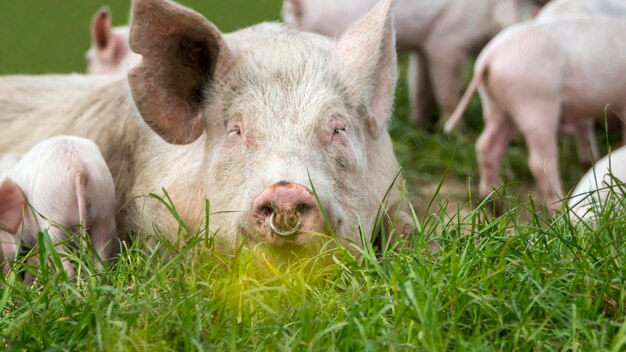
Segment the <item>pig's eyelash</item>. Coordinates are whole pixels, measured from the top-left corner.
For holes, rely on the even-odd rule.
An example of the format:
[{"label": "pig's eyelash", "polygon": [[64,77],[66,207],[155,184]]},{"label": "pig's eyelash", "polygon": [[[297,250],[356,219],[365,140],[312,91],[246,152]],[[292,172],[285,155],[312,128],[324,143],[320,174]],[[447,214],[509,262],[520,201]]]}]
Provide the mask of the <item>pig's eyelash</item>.
[{"label": "pig's eyelash", "polygon": [[342,132],[345,132],[346,131],[346,127],[345,126],[340,128],[335,128],[333,132],[333,135],[338,135]]},{"label": "pig's eyelash", "polygon": [[233,122],[225,124],[227,128],[230,136],[240,136],[242,135],[241,128],[241,124],[237,122]]}]

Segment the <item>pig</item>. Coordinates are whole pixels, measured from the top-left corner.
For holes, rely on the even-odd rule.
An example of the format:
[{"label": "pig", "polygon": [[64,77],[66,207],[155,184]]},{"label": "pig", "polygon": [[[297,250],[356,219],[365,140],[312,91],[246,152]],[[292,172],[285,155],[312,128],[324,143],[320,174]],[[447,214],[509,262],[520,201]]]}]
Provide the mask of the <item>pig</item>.
[{"label": "pig", "polygon": [[[491,38],[506,26],[521,21],[532,19],[546,1],[534,0],[398,0],[396,19],[398,49],[411,52],[409,75],[409,84],[410,120],[419,126],[428,126],[433,96],[439,105],[443,121],[448,118],[458,103],[463,79],[464,66],[471,54],[475,53]],[[320,33],[327,36],[335,37],[342,33],[355,20],[375,4],[377,0],[285,0],[282,11],[283,21],[294,24],[300,30]]]},{"label": "pig", "polygon": [[[595,16],[626,17],[626,3],[622,0],[555,0],[544,7],[535,20],[540,22],[558,20],[565,17],[580,16]],[[563,131],[573,135],[576,140],[580,165],[589,166],[601,157],[593,129],[593,120],[590,119],[586,122],[571,126],[567,125],[563,126]]]},{"label": "pig", "polygon": [[22,156],[16,153],[11,153],[4,155],[0,156],[0,180],[6,177],[7,174],[11,167],[20,161],[21,157]]},{"label": "pig", "polygon": [[[75,229],[80,226],[88,230],[96,253],[103,259],[110,259],[116,247],[116,227],[114,207],[115,195],[115,186],[110,172],[96,144],[86,139],[68,136],[58,136],[43,141],[19,159],[11,157],[12,164],[5,173],[6,177],[0,181],[0,234],[3,261],[16,256],[19,242],[28,247],[33,247],[38,241],[38,231],[45,228],[54,244],[68,239],[63,229]],[[63,264],[70,276],[74,276],[74,270],[67,260]],[[60,246],[59,251],[64,252],[66,247]]]},{"label": "pig", "polygon": [[231,254],[241,243],[281,254],[301,248],[317,248],[327,234],[351,249],[362,244],[361,235],[369,241],[379,223],[400,213],[395,229],[411,229],[402,199],[402,178],[387,127],[392,111],[397,71],[391,0],[383,0],[337,40],[298,31],[279,23],[262,23],[224,36],[212,23],[194,11],[165,0],[137,0],[133,2],[130,48],[143,57],[141,63],[130,71],[128,77],[66,76],[9,76],[0,79],[0,152],[22,151],[39,140],[58,134],[70,134],[92,139],[99,145],[115,180],[119,228],[153,239],[159,234],[179,244],[180,224],[164,204],[146,194],[168,195],[186,227],[193,232],[206,229],[206,204],[210,204],[209,229],[214,235],[215,251]]},{"label": "pig", "polygon": [[485,127],[476,145],[480,171],[480,195],[485,198],[493,186],[497,188],[500,165],[507,146],[516,131],[522,132],[528,148],[530,169],[539,186],[543,200],[554,209],[559,208],[563,193],[559,173],[557,138],[559,127],[565,125],[580,125],[588,122],[590,116],[603,114],[606,106],[610,106],[609,113],[626,114],[626,76],[615,73],[626,72],[626,41],[622,40],[626,35],[626,20],[600,17],[582,17],[515,25],[498,35],[481,53],[475,65],[473,78],[459,106],[444,128],[449,132],[458,124],[473,94],[479,89],[483,108]]},{"label": "pig", "polygon": [[554,0],[543,8],[538,15],[536,19],[538,21],[547,21],[557,19],[557,20],[566,16],[598,16],[621,17],[626,17],[626,3],[622,0]]},{"label": "pig", "polygon": [[87,74],[113,75],[126,74],[129,69],[137,65],[141,61],[141,56],[131,51],[129,45],[129,28],[126,26],[113,28],[111,24],[111,17],[109,9],[105,7],[99,10],[93,17],[91,23],[91,46],[86,55],[87,61]]},{"label": "pig", "polygon": [[594,213],[590,211],[595,207],[601,209],[600,205],[605,202],[612,189],[618,196],[623,196],[624,186],[626,179],[626,147],[621,147],[600,160],[586,173],[572,192],[568,202],[569,208],[572,212],[572,219],[575,221],[588,218]]}]

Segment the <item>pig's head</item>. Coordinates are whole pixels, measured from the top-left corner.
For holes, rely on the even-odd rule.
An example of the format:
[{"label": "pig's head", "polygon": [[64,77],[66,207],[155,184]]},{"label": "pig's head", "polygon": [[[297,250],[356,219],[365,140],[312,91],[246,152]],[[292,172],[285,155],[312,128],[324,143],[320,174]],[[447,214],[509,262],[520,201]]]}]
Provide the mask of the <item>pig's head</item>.
[{"label": "pig's head", "polygon": [[542,8],[550,0],[496,0],[494,7],[494,15],[497,23],[503,28],[519,22],[531,20],[535,18]]},{"label": "pig's head", "polygon": [[204,144],[201,171],[213,212],[224,212],[210,222],[222,235],[233,239],[240,233],[253,242],[289,247],[315,243],[319,233],[330,234],[329,225],[339,238],[359,242],[358,224],[363,225],[366,238],[370,235],[378,208],[399,170],[386,127],[391,114],[396,76],[396,57],[390,0],[384,0],[351,28],[336,42],[318,35],[298,32],[279,24],[262,24],[225,36],[211,23],[197,13],[163,0],[135,0],[130,44],[132,49],[143,56],[142,63],[129,73],[129,83],[136,106],[147,124],[169,144],[186,144],[199,141]]},{"label": "pig's head", "polygon": [[123,27],[113,28],[111,24],[111,16],[108,8],[102,8],[93,17],[91,23],[91,47],[88,51],[86,56],[87,60],[87,74],[105,74],[112,75],[125,73],[139,62],[141,57],[130,50],[128,42],[129,38],[129,31],[127,27]]}]

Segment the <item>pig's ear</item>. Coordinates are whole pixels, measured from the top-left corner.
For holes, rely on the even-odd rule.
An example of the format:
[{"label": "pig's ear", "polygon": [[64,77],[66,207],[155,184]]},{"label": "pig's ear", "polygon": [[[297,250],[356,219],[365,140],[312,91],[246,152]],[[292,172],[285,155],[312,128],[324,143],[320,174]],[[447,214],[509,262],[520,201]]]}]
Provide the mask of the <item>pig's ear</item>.
[{"label": "pig's ear", "polygon": [[0,183],[0,230],[15,234],[17,233],[20,225],[22,224],[27,202],[19,186],[9,179],[6,179]]},{"label": "pig's ear", "polygon": [[385,129],[392,111],[395,86],[397,75],[397,63],[393,14],[393,0],[381,0],[372,10],[355,24],[340,38],[334,51],[334,64],[338,74],[347,86],[352,97],[363,103],[367,111],[368,117],[368,127],[370,134],[373,138],[378,138]]},{"label": "pig's ear", "polygon": [[91,23],[91,33],[92,45],[99,50],[103,50],[107,48],[111,40],[112,36],[112,31],[111,18],[109,10],[107,7],[102,7],[93,17]]},{"label": "pig's ear", "polygon": [[132,94],[137,107],[146,123],[167,142],[174,144],[187,144],[196,140],[204,130],[204,121],[203,112],[208,88],[217,77],[225,74],[231,60],[231,54],[220,31],[200,14],[166,0],[134,0],[130,39],[130,46],[133,51],[143,56],[141,64],[129,73],[129,81]]},{"label": "pig's ear", "polygon": [[293,15],[296,19],[300,19],[302,17],[303,13],[303,9],[302,0],[288,0],[290,4]]}]

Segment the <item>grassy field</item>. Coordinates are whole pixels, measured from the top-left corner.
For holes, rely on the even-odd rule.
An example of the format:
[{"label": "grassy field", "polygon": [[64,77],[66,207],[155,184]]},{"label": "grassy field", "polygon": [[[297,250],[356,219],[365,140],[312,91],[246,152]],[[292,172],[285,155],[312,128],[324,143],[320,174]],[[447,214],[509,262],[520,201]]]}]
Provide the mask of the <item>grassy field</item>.
[{"label": "grassy field", "polygon": [[[534,192],[534,182],[527,169],[525,148],[521,140],[516,140],[506,155],[502,175],[508,186],[507,212],[495,216],[486,205],[475,199],[477,169],[474,143],[483,125],[477,100],[472,104],[463,131],[449,137],[416,129],[407,122],[406,84],[399,82],[396,110],[391,126],[397,152],[404,169],[414,209],[415,237],[405,250],[385,248],[378,252],[367,244],[357,257],[350,248],[329,249],[314,257],[295,259],[289,264],[277,265],[267,258],[267,251],[242,249],[232,256],[220,256],[212,252],[211,233],[183,233],[184,246],[162,240],[149,247],[139,240],[125,248],[116,264],[98,272],[86,249],[70,257],[81,271],[74,282],[53,267],[61,261],[51,245],[45,241],[33,252],[54,257],[55,261],[32,267],[20,262],[13,263],[13,273],[0,279],[0,350],[34,351],[39,350],[113,351],[278,350],[316,351],[407,350],[525,350],[626,351],[626,229],[625,206],[618,199],[599,210],[595,223],[572,224],[566,215],[547,216],[530,202],[527,194]],[[51,62],[45,67],[17,60],[0,68],[2,73],[80,70],[81,57],[58,60],[39,55],[37,59]],[[573,141],[564,138],[561,143],[561,159],[566,189],[573,187],[585,170],[577,165]],[[0,18],[10,12],[9,23],[0,21],[1,58],[6,55],[6,28],[22,28],[16,16],[19,4],[0,1]],[[25,272],[38,278],[33,285],[24,286],[14,272]],[[100,6],[95,2],[75,2],[88,15]],[[82,55],[83,46],[81,42],[71,54]],[[272,12],[259,12],[250,14],[270,18]],[[431,248],[429,240],[436,240],[437,248]],[[15,37],[14,42],[31,40]]]},{"label": "grassy field", "polygon": [[[127,24],[129,18],[130,0],[52,0],[35,2],[15,0],[1,0],[0,5],[0,74],[29,73],[40,73],[85,72],[85,54],[90,44],[90,19],[101,6],[108,6],[112,12],[113,24],[117,26]],[[212,21],[224,32],[229,32],[258,22],[278,19],[283,0],[181,0],[177,2],[199,11]]]}]

